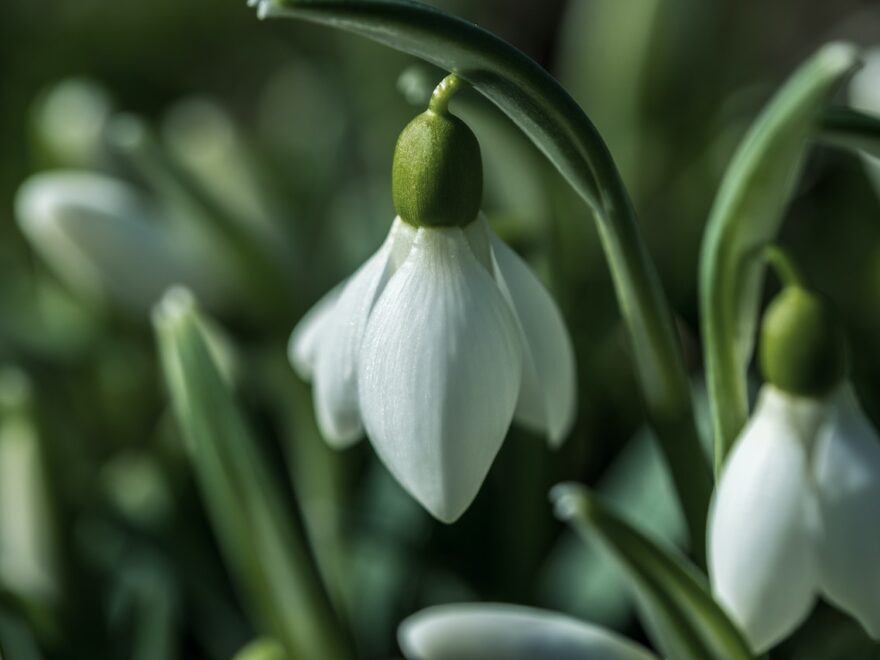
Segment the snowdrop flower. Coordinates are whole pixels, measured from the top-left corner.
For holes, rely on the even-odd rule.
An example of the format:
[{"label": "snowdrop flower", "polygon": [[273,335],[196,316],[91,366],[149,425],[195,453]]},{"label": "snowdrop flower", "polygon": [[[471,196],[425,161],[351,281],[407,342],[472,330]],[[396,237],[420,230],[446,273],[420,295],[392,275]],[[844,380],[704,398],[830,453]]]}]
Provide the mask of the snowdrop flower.
[{"label": "snowdrop flower", "polygon": [[417,117],[401,132],[393,162],[393,198],[398,214],[383,245],[356,273],[322,299],[292,332],[290,360],[302,377],[313,379],[316,414],[322,433],[331,445],[345,448],[366,433],[381,458],[405,489],[441,521],[453,522],[470,506],[514,418],[546,434],[553,446],[561,443],[573,422],[575,391],[573,349],[560,312],[541,284],[519,257],[496,236],[479,212],[482,184],[479,144],[469,128],[445,109],[456,79],[450,76],[437,88],[428,111]]},{"label": "snowdrop flower", "polygon": [[58,276],[79,293],[91,299],[110,300],[132,312],[145,313],[168,287],[176,283],[186,283],[197,288],[206,299],[216,300],[222,297],[211,283],[208,269],[202,270],[184,250],[185,246],[164,228],[151,204],[130,184],[110,177],[79,170],[57,170],[32,176],[22,184],[16,195],[15,209],[19,226],[28,240]]},{"label": "snowdrop flower", "polygon": [[840,331],[819,298],[797,286],[788,286],[769,307],[763,322],[760,361],[766,380],[751,418],[727,459],[711,508],[708,539],[710,576],[714,593],[742,629],[756,653],[762,653],[790,634],[806,617],[819,595],[857,619],[873,638],[880,638],[880,527],[876,522],[880,506],[880,440],[858,405],[851,387],[844,381],[845,353]]},{"label": "snowdrop flower", "polygon": [[600,627],[558,613],[527,607],[504,604],[482,604],[475,603],[437,606],[420,611],[403,621],[398,630],[398,641],[406,658],[425,660],[539,660],[543,658],[557,660],[655,660],[656,656],[637,644]]}]

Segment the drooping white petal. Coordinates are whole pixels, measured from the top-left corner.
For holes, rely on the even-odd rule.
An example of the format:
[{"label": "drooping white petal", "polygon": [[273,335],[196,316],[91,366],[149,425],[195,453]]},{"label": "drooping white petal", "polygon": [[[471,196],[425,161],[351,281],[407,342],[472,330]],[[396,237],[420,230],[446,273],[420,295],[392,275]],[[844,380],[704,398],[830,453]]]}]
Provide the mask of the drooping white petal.
[{"label": "drooping white petal", "polygon": [[792,632],[810,611],[818,588],[818,580],[810,513],[814,497],[809,483],[808,446],[810,429],[817,429],[823,406],[808,399],[795,399],[765,384],[754,414],[729,455],[710,508],[708,539],[709,570],[714,595],[743,631],[755,652],[763,652]]},{"label": "drooping white petal", "polygon": [[288,344],[288,358],[295,371],[305,381],[311,380],[320,340],[324,337],[332,320],[334,308],[347,281],[346,279],[320,298],[299,322],[291,333]]},{"label": "drooping white petal", "polygon": [[324,320],[321,329],[326,333],[318,344],[314,362],[314,398],[317,420],[323,436],[333,446],[343,448],[360,439],[363,431],[357,392],[357,362],[368,318],[373,307],[401,255],[407,253],[415,232],[409,225],[396,218],[386,240],[377,252],[357,271],[346,282],[328,318]]},{"label": "drooping white petal", "polygon": [[561,445],[573,422],[575,414],[576,382],[573,346],[560,311],[550,295],[522,259],[497,236],[482,218],[477,221],[482,224],[489,239],[496,275],[499,285],[515,311],[524,342],[523,378],[515,415],[517,421],[547,434],[550,444],[556,447]]},{"label": "drooping white petal", "polygon": [[421,611],[404,620],[398,628],[398,640],[405,657],[415,660],[580,660],[653,660],[655,656],[639,645],[600,627],[549,611],[514,605],[477,603],[436,606]]},{"label": "drooping white petal", "polygon": [[859,620],[872,637],[880,639],[880,439],[860,408],[850,387],[845,385],[835,397],[829,417],[817,436],[814,458],[814,467],[822,525],[819,545],[820,577],[823,593],[827,598]]},{"label": "drooping white petal", "polygon": [[397,271],[373,309],[362,348],[359,375],[360,404],[367,432],[379,455],[396,478],[434,516],[448,523],[458,518],[474,498],[504,438],[513,415],[521,373],[521,347],[512,312],[488,272],[477,262],[461,229],[420,229],[407,259]]}]

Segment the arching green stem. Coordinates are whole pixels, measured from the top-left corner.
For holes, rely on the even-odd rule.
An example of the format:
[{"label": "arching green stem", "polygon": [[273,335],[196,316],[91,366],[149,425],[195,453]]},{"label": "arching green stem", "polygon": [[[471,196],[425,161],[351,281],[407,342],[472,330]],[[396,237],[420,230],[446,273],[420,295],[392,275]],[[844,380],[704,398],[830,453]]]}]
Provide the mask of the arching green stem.
[{"label": "arching green stem", "polygon": [[429,109],[434,112],[444,114],[447,112],[450,101],[461,85],[461,80],[456,74],[449,74],[437,85],[432,94],[429,104]]},{"label": "arching green stem", "polygon": [[777,245],[769,245],[763,251],[764,260],[772,267],[783,284],[789,286],[805,286],[805,279],[797,266],[789,254],[783,249]]}]

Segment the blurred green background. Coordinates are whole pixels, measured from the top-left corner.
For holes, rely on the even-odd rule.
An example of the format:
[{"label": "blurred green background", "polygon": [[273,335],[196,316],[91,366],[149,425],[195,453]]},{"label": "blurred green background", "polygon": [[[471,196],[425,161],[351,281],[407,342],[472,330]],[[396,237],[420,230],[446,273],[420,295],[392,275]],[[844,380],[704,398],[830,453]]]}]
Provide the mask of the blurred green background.
[{"label": "blurred green background", "polygon": [[[314,425],[310,392],[286,364],[286,340],[294,324],[315,301],[377,249],[391,222],[390,164],[396,136],[444,73],[356,37],[289,21],[259,21],[242,0],[154,0],[149,3],[6,0],[0,7],[0,648],[4,658],[228,658],[258,633],[225,568],[184,454],[159,371],[147,300],[126,301],[126,292],[87,291],[41,258],[15,221],[15,190],[33,173],[56,169],[97,171],[131,183],[153,207],[157,219],[184,227],[203,286],[194,288],[228,351],[233,384],[291,502],[296,494],[316,555],[364,659],[394,656],[396,622],[424,605],[455,600],[501,600],[556,608],[641,636],[619,578],[604,556],[574,540],[552,517],[546,491],[562,479],[597,485],[630,517],[667,542],[687,547],[681,519],[643,417],[624,333],[595,231],[582,203],[534,148],[495,108],[472,92],[461,94],[452,107],[476,130],[484,155],[486,213],[497,230],[533,265],[561,305],[576,344],[580,393],[577,426],[563,449],[550,453],[542,439],[514,427],[473,507],[452,527],[435,522],[401,491],[365,442],[340,454],[324,446]],[[880,8],[871,0],[802,1],[600,0],[433,2],[498,34],[546,66],[584,107],[608,143],[632,195],[644,234],[676,313],[695,390],[701,392],[696,268],[702,228],[726,164],[747,126],[782,79],[823,41],[844,36],[866,46],[880,42]],[[841,154],[816,148],[788,214],[783,240],[817,289],[835,301],[851,335],[853,378],[871,419],[880,421],[880,222],[880,204],[860,161]],[[134,249],[119,267],[149,280],[155,269]],[[168,181],[167,172],[182,172],[208,204]],[[779,657],[812,644],[808,630],[784,647]],[[818,609],[809,630],[840,618],[828,608]],[[856,640],[861,632],[840,624]]]}]

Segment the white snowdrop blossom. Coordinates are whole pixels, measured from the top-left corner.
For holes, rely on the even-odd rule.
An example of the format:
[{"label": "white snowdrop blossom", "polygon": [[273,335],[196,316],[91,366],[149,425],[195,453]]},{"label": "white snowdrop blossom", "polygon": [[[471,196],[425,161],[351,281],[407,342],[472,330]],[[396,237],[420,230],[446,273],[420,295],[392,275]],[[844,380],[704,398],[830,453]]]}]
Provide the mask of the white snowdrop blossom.
[{"label": "white snowdrop blossom", "polygon": [[382,460],[402,485],[436,517],[448,523],[457,519],[472,502],[514,418],[548,436],[551,445],[558,446],[570,429],[575,411],[575,376],[572,344],[557,306],[526,264],[494,234],[482,215],[464,227],[413,227],[397,217],[384,244],[357,272],[318,302],[294,330],[290,344],[290,360],[302,378],[313,380],[316,415],[323,435],[332,446],[345,447],[358,440],[365,430]]},{"label": "white snowdrop blossom", "polygon": [[598,626],[557,613],[528,607],[505,604],[471,603],[435,606],[414,614],[402,622],[398,630],[399,644],[406,658],[424,660],[542,660],[655,660],[655,656],[640,645]]},{"label": "white snowdrop blossom", "polygon": [[197,290],[201,298],[210,302],[221,300],[224,293],[214,283],[214,270],[207,261],[195,259],[188,249],[188,245],[164,225],[154,204],[130,183],[114,178],[81,170],[57,170],[33,175],[21,185],[16,195],[15,208],[18,224],[25,236],[51,269],[69,286],[88,298],[111,301],[122,308],[141,314],[148,310],[169,286],[183,283]]},{"label": "white snowdrop blossom", "polygon": [[474,500],[514,418],[547,436],[554,447],[561,443],[572,425],[575,407],[575,377],[573,349],[560,312],[542,285],[515,253],[497,237],[479,211],[482,194],[482,161],[478,140],[465,123],[448,111],[449,100],[461,82],[452,74],[437,85],[428,108],[405,126],[397,141],[392,166],[392,198],[398,214],[382,247],[349,279],[325,296],[294,330],[289,347],[290,361],[304,379],[312,378],[317,421],[329,444],[340,448],[352,444],[366,432],[380,458],[404,488],[432,514],[446,523],[456,520]]},{"label": "white snowdrop blossom", "polygon": [[744,632],[756,653],[762,653],[786,637],[804,620],[820,595],[859,621],[871,636],[880,639],[880,528],[877,517],[880,510],[880,440],[858,405],[851,387],[845,383],[824,397],[796,396],[769,384],[763,387],[754,413],[728,457],[711,508],[708,538],[709,564],[713,592]]}]

